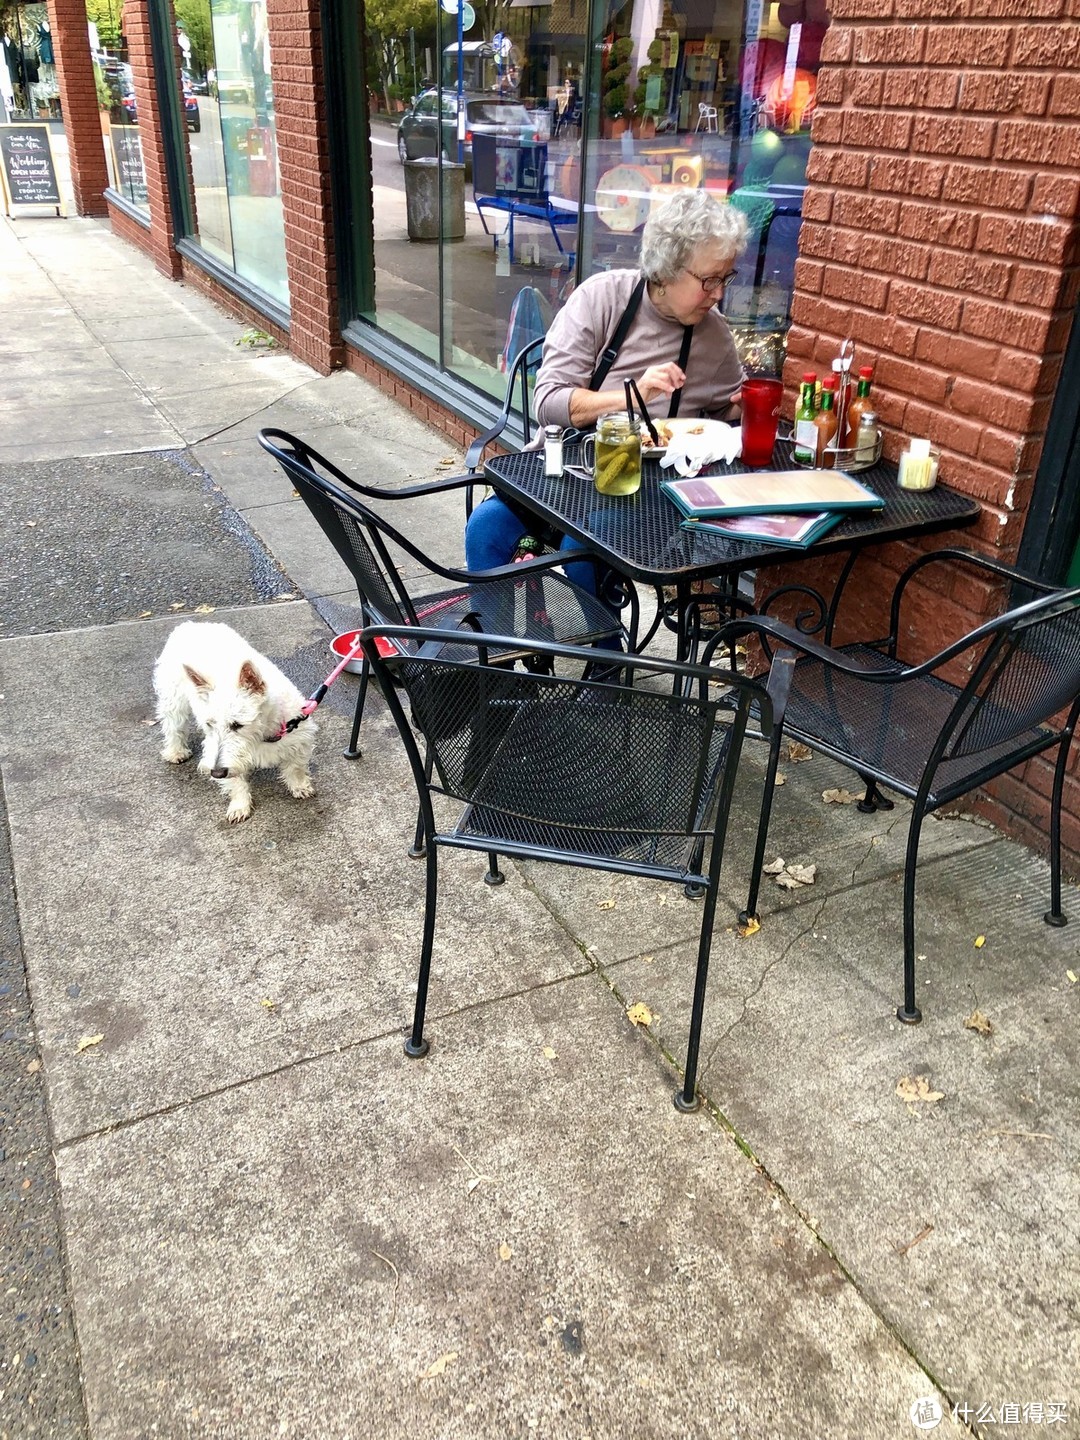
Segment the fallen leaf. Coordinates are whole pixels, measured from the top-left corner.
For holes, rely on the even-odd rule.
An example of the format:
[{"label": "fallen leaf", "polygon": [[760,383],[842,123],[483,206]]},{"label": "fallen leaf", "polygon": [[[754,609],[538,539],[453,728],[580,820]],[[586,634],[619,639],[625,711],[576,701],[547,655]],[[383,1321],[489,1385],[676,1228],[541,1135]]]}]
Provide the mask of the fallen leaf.
[{"label": "fallen leaf", "polygon": [[443,1374],[447,1366],[459,1358],[459,1352],[447,1352],[436,1359],[420,1377],[422,1379],[428,1379],[435,1378]]},{"label": "fallen leaf", "polygon": [[505,1242],[500,1243],[498,1253],[500,1260],[504,1262],[508,1261],[512,1258],[513,1252],[509,1244]]},{"label": "fallen leaf", "polygon": [[810,749],[811,748],[800,742],[789,740],[786,747],[787,756],[793,763],[797,763],[811,759],[814,752]]},{"label": "fallen leaf", "polygon": [[103,1041],[104,1035],[100,1033],[92,1036],[83,1036],[77,1043],[76,1052],[80,1053],[98,1045]]},{"label": "fallen leaf", "polygon": [[551,1061],[556,1060],[558,1057],[557,1053],[551,1046],[544,1046],[542,1052],[545,1058]]},{"label": "fallen leaf", "polygon": [[757,933],[761,928],[760,922],[756,918],[750,917],[744,925],[738,925],[736,933],[743,938],[747,938]]},{"label": "fallen leaf", "polygon": [[782,772],[778,772],[775,776],[774,783],[777,787],[784,785],[786,782],[786,777]]},{"label": "fallen leaf", "polygon": [[975,938],[974,945],[975,948],[982,948],[985,943],[985,935],[979,935]]},{"label": "fallen leaf", "polygon": [[653,963],[655,960],[655,956],[650,954],[651,955],[645,955],[641,957],[643,963]]},{"label": "fallen leaf", "polygon": [[633,1025],[649,1026],[652,1022],[653,1016],[647,1005],[642,1002],[638,1002],[627,1009],[627,1017]]},{"label": "fallen leaf", "polygon": [[614,908],[616,904],[614,897],[608,897],[598,902],[598,908],[602,910],[610,910]]},{"label": "fallen leaf", "polygon": [[145,610],[147,611],[140,612],[138,618],[142,619],[145,618],[152,618],[153,612],[150,610]]},{"label": "fallen leaf", "polygon": [[277,1002],[271,998],[267,997],[263,997],[260,1002],[262,1006],[268,1010],[274,1010],[277,1006]]},{"label": "fallen leaf", "polygon": [[1077,983],[1077,976],[1075,972],[1070,969],[1066,971],[1068,980],[1073,984]]},{"label": "fallen leaf", "polygon": [[200,604],[194,608],[193,613],[202,615],[215,613],[216,607],[208,604]]},{"label": "fallen leaf", "polygon": [[843,788],[831,788],[822,792],[822,799],[825,803],[846,804],[856,803],[861,799],[860,795]]},{"label": "fallen leaf", "polygon": [[176,602],[171,602],[169,608],[173,611],[178,611],[184,609],[186,606],[186,601],[181,600]]},{"label": "fallen leaf", "polygon": [[763,874],[776,875],[782,873],[785,867],[785,862],[783,858],[778,856],[775,861],[763,866]]},{"label": "fallen leaf", "polygon": [[468,1182],[467,1189],[467,1193],[472,1194],[481,1182],[480,1177],[475,1177]]},{"label": "fallen leaf", "polygon": [[944,1098],[944,1093],[936,1091],[930,1089],[929,1082],[925,1076],[911,1077],[904,1076],[897,1084],[895,1093],[903,1100],[912,1104],[916,1102],[935,1103]]},{"label": "fallen leaf", "polygon": [[994,1029],[992,1023],[985,1014],[976,1008],[963,1022],[963,1026],[976,1031],[984,1035],[990,1035]]},{"label": "fallen leaf", "polygon": [[26,1066],[26,1073],[33,1074],[41,1070],[42,1064],[41,1059],[34,1059]]},{"label": "fallen leaf", "polygon": [[808,865],[791,864],[786,867],[786,873],[800,884],[809,885],[815,883],[816,875],[816,862]]}]

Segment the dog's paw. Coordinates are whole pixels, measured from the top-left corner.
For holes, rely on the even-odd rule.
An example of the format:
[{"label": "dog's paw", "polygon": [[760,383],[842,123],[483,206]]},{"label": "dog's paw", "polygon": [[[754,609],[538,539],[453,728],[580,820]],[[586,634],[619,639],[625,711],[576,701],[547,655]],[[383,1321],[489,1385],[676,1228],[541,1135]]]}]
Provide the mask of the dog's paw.
[{"label": "dog's paw", "polygon": [[252,806],[250,802],[243,803],[233,802],[227,807],[226,818],[229,824],[238,824],[249,818],[252,812]]},{"label": "dog's paw", "polygon": [[161,758],[171,764],[180,764],[191,758],[191,749],[178,744],[165,746],[161,752]]},{"label": "dog's paw", "polygon": [[313,779],[310,775],[305,775],[296,780],[286,780],[286,786],[291,796],[298,799],[311,798],[315,793],[315,785]]}]

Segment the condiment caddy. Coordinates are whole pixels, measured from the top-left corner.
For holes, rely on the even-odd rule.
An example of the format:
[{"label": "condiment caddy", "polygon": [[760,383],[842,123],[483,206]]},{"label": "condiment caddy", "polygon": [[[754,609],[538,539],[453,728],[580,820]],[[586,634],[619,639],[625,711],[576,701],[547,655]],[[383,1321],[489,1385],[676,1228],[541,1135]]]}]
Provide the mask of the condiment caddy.
[{"label": "condiment caddy", "polygon": [[850,373],[854,360],[854,344],[847,338],[831,365],[832,374],[819,385],[815,371],[803,374],[792,440],[792,464],[809,468],[834,468],[850,472],[865,469],[877,462],[882,455],[882,437],[870,395],[873,377],[872,366],[859,368],[856,391],[852,394]]}]

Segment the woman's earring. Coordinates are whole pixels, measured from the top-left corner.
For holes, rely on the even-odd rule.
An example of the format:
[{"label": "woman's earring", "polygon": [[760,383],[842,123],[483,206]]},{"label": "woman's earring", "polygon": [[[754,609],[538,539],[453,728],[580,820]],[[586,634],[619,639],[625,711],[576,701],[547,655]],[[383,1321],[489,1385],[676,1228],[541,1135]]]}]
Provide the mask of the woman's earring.
[{"label": "woman's earring", "polygon": [[665,286],[661,285],[657,285],[657,294],[661,296],[665,294]]}]

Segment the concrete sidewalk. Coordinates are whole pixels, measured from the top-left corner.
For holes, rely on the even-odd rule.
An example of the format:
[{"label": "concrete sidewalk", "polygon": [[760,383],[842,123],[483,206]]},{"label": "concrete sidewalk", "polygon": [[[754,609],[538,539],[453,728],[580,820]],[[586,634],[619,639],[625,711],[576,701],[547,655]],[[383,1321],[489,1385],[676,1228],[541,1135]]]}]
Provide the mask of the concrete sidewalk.
[{"label": "concrete sidewalk", "polygon": [[[423,873],[405,857],[414,815],[411,782],[385,707],[371,699],[360,763],[341,760],[355,682],[346,676],[320,711],[316,800],[296,803],[267,777],[249,823],[231,829],[212,785],[161,763],[150,715],[149,669],[176,617],[208,603],[309,689],[328,667],[326,623],[349,618],[352,582],[253,437],[264,424],[296,431],[358,476],[389,485],[436,473],[447,444],[351,375],[318,378],[287,356],[236,344],[243,330],[90,221],[0,224],[0,271],[49,321],[36,346],[3,308],[2,351],[25,383],[0,453],[7,588],[0,587],[0,761],[33,1029],[17,1034],[19,1087],[46,1083],[47,1127],[0,1166],[20,1220],[49,1193],[51,1148],[61,1189],[60,1245],[77,1353],[31,1309],[10,1266],[0,1434],[191,1437],[470,1437],[886,1437],[933,1433],[990,1435],[1015,1422],[1080,1435],[1080,1280],[1076,1016],[1080,895],[1068,893],[1066,929],[1046,928],[1047,866],[985,825],[954,815],[927,824],[917,899],[922,1026],[898,1024],[904,807],[869,817],[820,797],[849,778],[820,759],[788,764],[770,841],[772,853],[819,867],[814,887],[763,896],[763,930],[743,940],[730,928],[745,885],[762,757],[749,753],[729,851],[708,996],[701,1082],[710,1106],[687,1118],[670,1104],[686,1039],[698,910],[674,888],[560,868],[510,865],[505,887],[485,888],[475,857],[445,859],[425,1062],[406,1062],[400,1050],[418,963]],[[417,532],[442,555],[460,555],[460,503],[426,509]],[[937,1102],[904,1103],[901,1078],[926,1079]],[[162,517],[116,536],[126,506]],[[655,1017],[646,1032],[625,1018],[639,1000]],[[976,1008],[992,1022],[989,1036],[963,1024]]]}]

